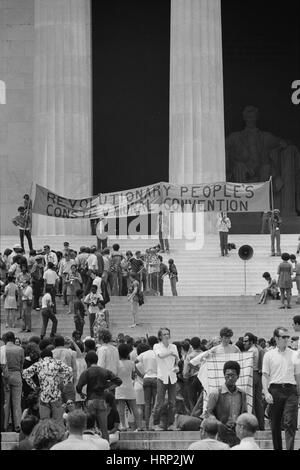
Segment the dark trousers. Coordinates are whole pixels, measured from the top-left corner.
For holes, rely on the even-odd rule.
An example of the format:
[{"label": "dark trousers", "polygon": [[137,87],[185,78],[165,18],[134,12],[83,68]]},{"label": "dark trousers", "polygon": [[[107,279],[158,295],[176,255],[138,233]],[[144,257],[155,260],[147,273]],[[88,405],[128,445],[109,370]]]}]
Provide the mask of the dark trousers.
[{"label": "dark trousers", "polygon": [[169,412],[168,421],[168,425],[173,425],[175,417],[176,393],[176,383],[172,384],[169,382],[168,384],[164,384],[162,380],[157,379],[157,393],[156,400],[153,412],[153,417],[154,425],[158,425],[160,421],[160,417],[161,409],[165,402],[165,395],[168,390],[168,408]]},{"label": "dark trousers", "polygon": [[100,429],[102,434],[102,438],[107,440],[108,442],[109,440],[109,436],[107,428],[107,408],[105,400],[100,398],[98,399],[87,400],[87,411],[95,415],[98,428]]},{"label": "dark trousers", "polygon": [[160,295],[163,296],[163,286],[164,280],[159,277],[158,282],[158,286]]},{"label": "dark trousers", "polygon": [[49,293],[50,293],[53,305],[53,311],[55,315],[56,313],[56,289],[55,285],[50,284],[46,284],[46,289],[49,289]]},{"label": "dark trousers", "polygon": [[117,296],[121,296],[122,294],[122,274],[121,270],[116,270],[118,271],[112,271],[112,284],[113,282],[112,289],[112,294],[110,295]]},{"label": "dark trousers", "polygon": [[228,246],[227,248],[228,240],[228,232],[219,231],[220,242],[221,254],[223,256],[226,254],[228,254]]},{"label": "dark trousers", "polygon": [[93,325],[95,321],[96,315],[96,313],[91,313],[89,312],[88,314],[89,318],[90,334],[91,337],[94,337]]},{"label": "dark trousers", "polygon": [[102,239],[97,238],[97,249],[100,250],[104,250],[107,246],[107,244],[108,238]]},{"label": "dark trousers", "polygon": [[75,330],[79,332],[82,337],[83,334],[84,322],[77,320],[73,323],[75,323]]},{"label": "dark trousers", "polygon": [[90,275],[87,275],[86,283],[85,294],[86,295],[88,295],[90,291],[93,281],[93,280]]},{"label": "dark trousers", "polygon": [[23,249],[24,249],[24,234],[26,237],[28,242],[29,250],[33,250],[33,245],[32,241],[31,234],[30,230],[19,230],[20,239],[20,243]]},{"label": "dark trousers", "polygon": [[41,280],[37,280],[33,281],[32,285],[33,291],[33,309],[39,308],[39,300],[42,295],[44,283],[44,281],[42,278]]},{"label": "dark trousers", "polygon": [[188,379],[188,388],[187,386],[188,393],[189,405],[190,411],[192,411],[197,402],[200,395],[203,389],[202,385],[199,380],[197,376],[193,376]]},{"label": "dark trousers", "polygon": [[162,232],[159,229],[159,240],[160,248],[163,252],[166,248],[167,251],[169,251],[169,240],[167,238],[163,238]]},{"label": "dark trousers", "polygon": [[152,412],[155,401],[157,392],[157,378],[147,378],[147,377],[143,379],[144,398],[145,400],[145,421],[147,430],[149,427],[149,423],[151,414],[151,410]]},{"label": "dark trousers", "polygon": [[122,296],[127,296],[128,292],[128,277],[126,276],[122,276]]},{"label": "dark trousers", "polygon": [[272,230],[270,234],[271,236],[271,253],[274,254],[275,254],[275,241],[276,243],[276,254],[279,255],[281,254],[280,241],[280,230]]},{"label": "dark trousers", "polygon": [[253,413],[256,417],[258,421],[259,426],[259,430],[264,430],[264,411],[262,395],[262,378],[261,374],[258,373],[258,371],[253,371]]},{"label": "dark trousers", "polygon": [[286,450],[294,450],[294,443],[297,426],[298,403],[297,390],[296,385],[288,384],[270,384],[269,391],[273,398],[273,403],[270,407],[270,412],[272,436],[274,450],[282,450],[281,423],[282,421],[285,432]]},{"label": "dark trousers", "polygon": [[43,308],[41,312],[42,314],[42,324],[41,337],[44,337],[46,333],[47,328],[49,319],[52,321],[52,327],[50,336],[54,336],[56,334],[57,328],[57,319],[55,315],[50,309],[44,308]]}]

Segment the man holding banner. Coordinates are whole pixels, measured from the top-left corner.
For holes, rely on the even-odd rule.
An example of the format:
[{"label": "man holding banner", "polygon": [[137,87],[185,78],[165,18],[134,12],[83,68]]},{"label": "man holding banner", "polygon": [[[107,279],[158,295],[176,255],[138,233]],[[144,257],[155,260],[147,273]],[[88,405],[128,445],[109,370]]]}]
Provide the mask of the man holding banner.
[{"label": "man holding banner", "polygon": [[20,206],[19,208],[18,206],[18,211],[19,215],[15,217],[12,221],[15,226],[19,227],[20,243],[24,251],[24,235],[25,235],[28,241],[29,250],[33,250],[33,245],[31,235],[31,218],[30,214],[28,210],[25,210],[24,206]]}]

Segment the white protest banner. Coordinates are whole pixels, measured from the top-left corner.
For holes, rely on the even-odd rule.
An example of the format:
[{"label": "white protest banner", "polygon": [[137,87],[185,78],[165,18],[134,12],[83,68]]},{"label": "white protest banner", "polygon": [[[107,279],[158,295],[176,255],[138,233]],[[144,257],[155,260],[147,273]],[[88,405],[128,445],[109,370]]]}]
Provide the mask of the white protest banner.
[{"label": "white protest banner", "polygon": [[163,193],[163,198],[162,202],[166,207],[178,204],[183,204],[190,207],[192,211],[196,210],[197,205],[205,212],[219,212],[223,211],[228,212],[260,212],[270,210],[270,179],[269,181],[260,183],[243,183],[221,182],[205,184],[190,184],[182,185],[167,183],[162,183]]},{"label": "white protest banner", "polygon": [[109,217],[125,217],[131,215],[154,213],[164,209],[168,210],[176,205],[184,206],[186,212],[195,212],[199,211],[210,212],[262,212],[270,209],[270,181],[260,183],[235,183],[225,182],[221,183],[178,185],[162,182],[147,186],[115,192],[101,194],[80,199],[67,198],[59,195],[48,189],[36,184],[36,193],[32,212],[58,218],[84,218],[93,219],[101,217],[105,214]]}]

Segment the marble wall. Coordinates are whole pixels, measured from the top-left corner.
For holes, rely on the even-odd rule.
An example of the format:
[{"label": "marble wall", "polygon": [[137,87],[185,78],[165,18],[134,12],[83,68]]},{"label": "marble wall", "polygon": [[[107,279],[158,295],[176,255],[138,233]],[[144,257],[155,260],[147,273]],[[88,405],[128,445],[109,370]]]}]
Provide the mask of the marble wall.
[{"label": "marble wall", "polygon": [[0,104],[0,202],[1,206],[0,219],[0,234],[13,235],[18,233],[17,228],[11,223],[11,219],[15,215],[17,206],[22,203],[23,194],[29,193],[32,179],[33,144],[33,103],[34,43],[34,0],[0,0],[0,80],[4,81],[6,86],[6,104]]}]

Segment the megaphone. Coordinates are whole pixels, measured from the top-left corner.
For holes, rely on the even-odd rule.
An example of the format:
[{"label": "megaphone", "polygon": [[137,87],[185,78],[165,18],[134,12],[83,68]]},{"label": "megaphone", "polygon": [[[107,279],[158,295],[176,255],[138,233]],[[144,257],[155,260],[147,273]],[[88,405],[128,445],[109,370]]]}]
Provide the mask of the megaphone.
[{"label": "megaphone", "polygon": [[253,256],[254,252],[253,248],[249,245],[244,245],[240,247],[238,253],[239,257],[243,260],[246,261],[250,260]]}]

